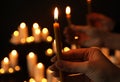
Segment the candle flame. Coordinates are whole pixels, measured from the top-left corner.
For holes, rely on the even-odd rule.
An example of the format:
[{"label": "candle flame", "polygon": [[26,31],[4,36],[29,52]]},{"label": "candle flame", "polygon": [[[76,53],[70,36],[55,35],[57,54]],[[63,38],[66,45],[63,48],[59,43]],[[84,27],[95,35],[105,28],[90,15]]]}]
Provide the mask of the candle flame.
[{"label": "candle flame", "polygon": [[38,63],[37,66],[38,68],[42,68],[43,66],[43,64],[42,63]]},{"label": "candle flame", "polygon": [[9,60],[8,57],[5,57],[4,59],[4,63],[5,61],[6,63],[10,61]]},{"label": "candle flame", "polygon": [[91,3],[91,0],[87,0],[88,3]]},{"label": "candle flame", "polygon": [[57,20],[58,20],[58,8],[56,7],[54,11],[54,19]]},{"label": "candle flame", "polygon": [[47,28],[43,28],[42,31],[42,33],[47,34],[48,33],[48,29]]},{"label": "candle flame", "polygon": [[33,58],[35,56],[34,52],[30,52],[29,55],[30,58]]},{"label": "candle flame", "polygon": [[26,27],[26,23],[24,22],[23,21],[20,25],[20,28],[25,28]]},{"label": "candle flame", "polygon": [[12,50],[11,53],[13,56],[17,55],[17,50]]},{"label": "candle flame", "polygon": [[47,80],[48,79],[44,78],[43,77],[42,82],[47,82]]},{"label": "candle flame", "polygon": [[39,26],[39,24],[38,23],[34,23],[33,26],[34,28],[38,28]]},{"label": "candle flame", "polygon": [[37,29],[36,28],[35,33],[39,35],[41,31],[39,30],[41,29]]},{"label": "candle flame", "polygon": [[66,14],[70,14],[71,12],[70,6],[67,6],[66,9]]},{"label": "candle flame", "polygon": [[13,35],[15,36],[19,36],[19,31],[14,31]]},{"label": "candle flame", "polygon": [[70,50],[70,48],[68,47],[64,47],[64,52],[66,52]]},{"label": "candle flame", "polygon": [[47,39],[48,42],[51,42],[53,40],[52,36],[48,36]]}]

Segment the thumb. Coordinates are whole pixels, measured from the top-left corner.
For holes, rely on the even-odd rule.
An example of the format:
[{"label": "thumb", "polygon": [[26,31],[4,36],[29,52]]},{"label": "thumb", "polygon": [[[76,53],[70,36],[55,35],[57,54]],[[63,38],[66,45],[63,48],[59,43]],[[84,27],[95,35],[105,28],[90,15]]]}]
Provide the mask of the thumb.
[{"label": "thumb", "polygon": [[59,70],[60,69],[62,71],[72,73],[86,73],[88,70],[88,61],[80,62],[74,62],[61,60],[56,62],[56,68],[57,66]]}]

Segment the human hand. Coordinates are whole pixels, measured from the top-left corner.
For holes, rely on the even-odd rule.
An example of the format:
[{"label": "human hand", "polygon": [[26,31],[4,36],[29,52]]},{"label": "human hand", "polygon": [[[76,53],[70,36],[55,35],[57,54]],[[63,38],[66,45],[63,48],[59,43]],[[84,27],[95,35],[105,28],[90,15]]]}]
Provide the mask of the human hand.
[{"label": "human hand", "polygon": [[[104,39],[102,39],[105,35],[107,32],[101,31],[95,28],[93,28],[89,26],[83,26],[71,25],[71,27],[66,27],[64,30],[64,35],[66,39],[66,42],[70,44],[74,44],[73,43],[84,47],[99,46],[99,48],[102,44],[103,46],[102,40]],[[76,35],[78,37],[79,38],[75,39]]]},{"label": "human hand", "polygon": [[89,77],[89,78],[95,82],[120,82],[119,75],[120,77],[120,69],[110,62],[103,54],[99,49],[95,48],[85,48],[81,49],[82,48],[78,49],[71,50],[62,54],[61,59],[58,61],[55,56],[52,60],[52,61],[56,62],[50,67],[51,69],[51,70],[55,71],[54,75],[55,75],[59,72],[57,72],[58,69],[64,72],[66,72],[70,74],[77,73],[82,73]]}]

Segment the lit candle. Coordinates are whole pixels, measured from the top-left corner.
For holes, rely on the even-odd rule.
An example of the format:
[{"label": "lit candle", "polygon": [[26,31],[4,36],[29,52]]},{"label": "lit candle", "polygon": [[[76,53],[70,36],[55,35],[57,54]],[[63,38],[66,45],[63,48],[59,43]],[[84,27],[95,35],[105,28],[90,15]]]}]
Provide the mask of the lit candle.
[{"label": "lit candle", "polygon": [[71,11],[70,6],[67,6],[66,9],[66,16],[68,23],[68,25],[71,25],[71,14],[70,16]]},{"label": "lit candle", "polygon": [[41,32],[40,27],[38,23],[34,23],[32,29],[32,34],[34,38],[35,43],[36,42],[40,42],[41,38]]},{"label": "lit candle", "polygon": [[91,13],[91,0],[87,0],[88,8],[88,14]]},{"label": "lit candle", "polygon": [[20,41],[21,43],[25,43],[26,41],[27,36],[28,38],[28,29],[25,22],[22,22],[19,27],[18,29],[19,31],[20,37]]},{"label": "lit candle", "polygon": [[[62,55],[62,46],[60,32],[59,23],[57,22],[58,18],[58,8],[56,7],[54,11],[54,18],[55,22],[53,24],[55,37],[56,43],[56,47],[57,53],[56,54],[59,61],[60,58],[61,53]],[[62,73],[59,69],[60,81],[62,82]]]},{"label": "lit candle", "polygon": [[13,32],[10,42],[14,44],[15,44],[15,45],[20,43],[20,41],[19,30],[18,32],[17,30]]},{"label": "lit candle", "polygon": [[34,71],[33,71],[37,63],[37,57],[35,53],[31,52],[29,52],[29,54],[27,56],[27,63],[29,74],[31,77],[34,77]]},{"label": "lit candle", "polygon": [[53,54],[53,49],[49,48],[48,48],[45,53],[46,53],[47,56],[52,56]]},{"label": "lit candle", "polygon": [[70,48],[68,47],[64,47],[63,52],[66,52],[70,50]]},{"label": "lit candle", "polygon": [[29,43],[30,43],[34,42],[34,37],[32,36],[30,36],[26,38],[26,42]]},{"label": "lit candle", "polygon": [[47,80],[48,79],[44,78],[43,77],[42,82],[47,82]]},{"label": "lit candle", "polygon": [[44,70],[45,72],[44,68],[45,70],[43,63],[39,62],[36,66],[34,72],[34,77],[36,82],[42,82],[42,80],[44,77]]},{"label": "lit candle", "polygon": [[71,49],[77,49],[77,48],[76,44],[71,44]]},{"label": "lit candle", "polygon": [[47,36],[47,40],[46,38],[47,42],[52,42],[53,39],[52,36]]},{"label": "lit candle", "polygon": [[36,82],[34,78],[30,78],[29,81],[30,82]]},{"label": "lit candle", "polygon": [[18,63],[18,54],[17,50],[12,50],[9,55],[10,62],[10,66],[14,68],[15,68],[16,65],[17,67]]},{"label": "lit candle", "polygon": [[8,72],[10,62],[9,61],[8,57],[6,57],[2,60],[1,65],[1,69],[2,67],[4,71],[7,72]]},{"label": "lit candle", "polygon": [[47,28],[43,28],[42,31],[42,37],[43,41],[46,41],[49,34],[49,32]]}]

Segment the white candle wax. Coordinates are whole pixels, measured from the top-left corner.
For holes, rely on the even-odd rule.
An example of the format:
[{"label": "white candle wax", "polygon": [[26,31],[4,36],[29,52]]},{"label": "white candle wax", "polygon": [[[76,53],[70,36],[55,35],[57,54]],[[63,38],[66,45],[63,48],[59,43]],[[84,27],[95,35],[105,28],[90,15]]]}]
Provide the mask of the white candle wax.
[{"label": "white candle wax", "polygon": [[35,68],[34,73],[34,77],[36,82],[42,82],[42,80],[44,77],[44,68],[45,70],[43,63],[38,63]]},{"label": "white candle wax", "polygon": [[8,57],[6,57],[2,60],[1,64],[1,68],[3,68],[5,72],[8,72],[10,62],[9,61]]},{"label": "white candle wax", "polygon": [[37,24],[39,23],[34,23],[32,29],[32,34],[34,38],[35,43],[36,42],[40,42],[41,40],[41,30],[39,25]]},{"label": "white candle wax", "polygon": [[25,43],[26,41],[27,36],[28,38],[28,29],[25,23],[23,22],[22,22],[19,27],[18,29],[20,36],[20,41],[21,43]]},{"label": "white candle wax", "polygon": [[42,31],[42,37],[43,41],[47,41],[46,40],[49,34],[49,32],[47,28],[43,28]]},{"label": "white candle wax", "polygon": [[18,65],[18,54],[17,50],[12,50],[9,55],[10,62],[10,66],[14,68],[14,67]]},{"label": "white candle wax", "polygon": [[17,30],[13,32],[10,42],[14,44],[19,44],[20,42],[19,30],[18,32]]},{"label": "white candle wax", "polygon": [[37,58],[36,54],[35,54],[32,52],[30,52],[27,56],[27,64],[28,70],[30,77],[34,77],[34,71],[33,71],[37,63]]}]

